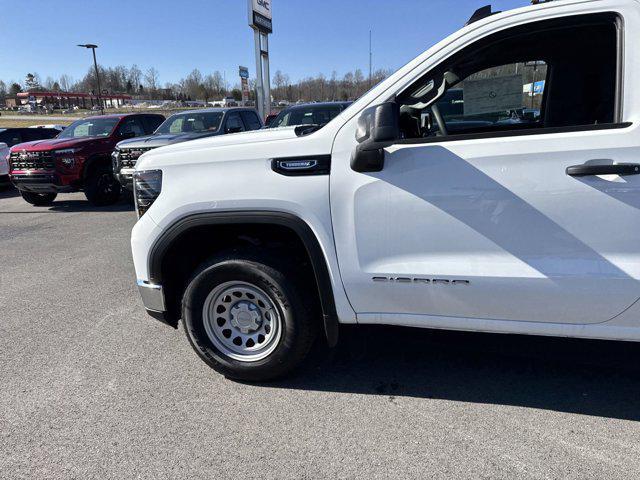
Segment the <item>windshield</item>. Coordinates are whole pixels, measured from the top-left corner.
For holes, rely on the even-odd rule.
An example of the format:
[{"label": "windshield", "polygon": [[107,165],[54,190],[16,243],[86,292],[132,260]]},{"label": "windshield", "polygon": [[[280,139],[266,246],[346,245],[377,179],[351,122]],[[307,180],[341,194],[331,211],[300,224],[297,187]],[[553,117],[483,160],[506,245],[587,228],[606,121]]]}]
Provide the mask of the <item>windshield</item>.
[{"label": "windshield", "polygon": [[223,112],[209,112],[178,114],[171,117],[161,124],[155,132],[155,134],[175,134],[193,132],[215,132],[219,130],[223,116]]},{"label": "windshield", "polygon": [[80,120],[73,123],[64,130],[58,135],[58,138],[71,138],[94,137],[106,137],[110,136],[120,119],[116,117],[112,118],[99,118]]},{"label": "windshield", "polygon": [[270,128],[304,125],[316,125],[323,126],[340,114],[343,109],[341,105],[333,105],[331,106],[318,106],[298,107],[290,109],[286,109],[279,113],[277,117],[270,123]]}]

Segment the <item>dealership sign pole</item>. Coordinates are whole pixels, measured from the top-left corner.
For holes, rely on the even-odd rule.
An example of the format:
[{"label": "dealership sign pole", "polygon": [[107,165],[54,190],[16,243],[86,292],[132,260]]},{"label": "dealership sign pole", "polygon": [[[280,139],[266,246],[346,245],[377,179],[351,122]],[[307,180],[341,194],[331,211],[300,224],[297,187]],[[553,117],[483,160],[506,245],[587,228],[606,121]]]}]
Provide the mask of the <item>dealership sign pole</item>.
[{"label": "dealership sign pole", "polygon": [[255,52],[256,60],[256,101],[259,113],[263,119],[269,114],[271,109],[270,86],[269,57],[268,36],[272,31],[272,0],[248,0],[249,25],[254,31]]}]

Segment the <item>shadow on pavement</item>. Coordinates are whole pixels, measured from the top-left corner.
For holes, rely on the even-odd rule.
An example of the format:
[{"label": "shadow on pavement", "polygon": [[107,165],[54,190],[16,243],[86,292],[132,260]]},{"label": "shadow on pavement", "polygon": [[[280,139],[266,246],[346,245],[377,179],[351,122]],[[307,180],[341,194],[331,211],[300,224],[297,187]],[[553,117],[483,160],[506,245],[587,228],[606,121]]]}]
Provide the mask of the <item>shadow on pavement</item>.
[{"label": "shadow on pavement", "polygon": [[123,196],[116,204],[105,206],[95,206],[91,204],[86,200],[55,200],[51,206],[45,208],[52,212],[107,212],[134,211],[134,203]]},{"label": "shadow on pavement", "polygon": [[[76,195],[74,199],[65,200],[66,194],[61,194],[50,206],[34,206],[23,201],[25,210],[15,211],[0,211],[0,213],[15,213],[19,214],[30,213],[46,213],[69,212],[108,212],[135,211],[133,199],[131,195],[127,193],[122,195],[120,199],[116,204],[105,206],[93,206],[83,197],[79,199]],[[4,190],[0,189],[0,199],[20,197],[19,191],[13,187],[9,187]]]},{"label": "shadow on pavement", "polygon": [[437,331],[388,327],[360,326],[342,329],[340,345],[321,363],[310,364],[293,378],[264,385],[272,387],[379,395],[387,395],[390,401],[402,396],[527,407],[619,419],[640,420],[640,344],[629,343],[553,338]]},{"label": "shadow on pavement", "polygon": [[11,186],[0,186],[0,199],[5,198],[19,197],[19,193],[16,189]]}]

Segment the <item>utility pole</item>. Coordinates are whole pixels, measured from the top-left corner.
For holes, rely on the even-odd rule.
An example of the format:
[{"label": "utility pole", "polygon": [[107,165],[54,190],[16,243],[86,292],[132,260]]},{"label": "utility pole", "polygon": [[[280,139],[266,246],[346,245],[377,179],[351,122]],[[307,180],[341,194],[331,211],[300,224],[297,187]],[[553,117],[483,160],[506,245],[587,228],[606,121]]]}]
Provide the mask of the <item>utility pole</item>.
[{"label": "utility pole", "polygon": [[369,88],[373,87],[372,86],[372,32],[370,29],[369,34]]},{"label": "utility pole", "polygon": [[86,48],[92,50],[95,71],[97,82],[97,98],[98,104],[100,108],[101,114],[104,115],[104,111],[103,104],[101,98],[101,88],[99,72],[97,63],[95,49],[99,47],[94,44],[79,44],[78,47]]}]

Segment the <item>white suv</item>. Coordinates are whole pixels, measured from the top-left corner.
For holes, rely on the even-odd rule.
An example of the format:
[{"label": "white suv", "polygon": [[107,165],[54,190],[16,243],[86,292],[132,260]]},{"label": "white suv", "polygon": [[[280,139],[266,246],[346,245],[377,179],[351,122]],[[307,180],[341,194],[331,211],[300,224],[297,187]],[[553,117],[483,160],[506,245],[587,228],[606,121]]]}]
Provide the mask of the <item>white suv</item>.
[{"label": "white suv", "polygon": [[287,373],[305,357],[314,341],[323,337],[334,346],[340,324],[387,324],[446,329],[640,341],[640,92],[640,6],[636,0],[563,0],[491,15],[481,10],[468,25],[393,74],[322,128],[309,126],[233,134],[166,147],[143,154],[135,169],[136,202],[140,218],[132,233],[133,256],[143,302],[151,314],[174,326],[181,317],[191,344],[203,360],[227,377],[261,381]]}]

